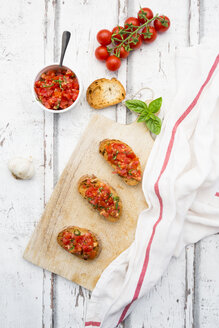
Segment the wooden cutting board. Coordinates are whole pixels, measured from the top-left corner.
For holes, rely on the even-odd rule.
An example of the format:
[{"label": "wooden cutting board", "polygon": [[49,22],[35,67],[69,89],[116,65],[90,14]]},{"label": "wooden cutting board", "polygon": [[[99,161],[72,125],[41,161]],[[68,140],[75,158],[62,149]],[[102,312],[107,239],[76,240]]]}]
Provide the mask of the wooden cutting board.
[{"label": "wooden cutting board", "polygon": [[[56,186],[41,218],[32,236],[24,253],[24,258],[32,263],[72,281],[90,290],[93,290],[103,270],[122,252],[129,247],[134,239],[135,232],[138,216],[141,211],[147,207],[142,190],[141,182],[138,186],[127,186],[120,177],[112,173],[112,169],[109,165],[98,152],[100,141],[107,138],[114,139],[118,139],[128,144],[134,151],[139,158],[143,169],[144,169],[150,152],[153,145],[153,140],[144,123],[135,123],[128,125],[122,125],[106,118],[100,115],[94,115],[91,119],[86,129],[60,178]],[[123,205],[123,212],[119,221],[115,223],[109,222],[98,214],[79,194],[77,190],[77,184],[80,177],[86,174],[93,174],[102,179],[110,183],[116,190],[121,198]],[[93,261],[85,261],[74,256],[68,253],[58,245],[56,238],[58,233],[66,227],[71,225],[88,228],[100,237],[102,244],[102,251],[100,256]]]}]

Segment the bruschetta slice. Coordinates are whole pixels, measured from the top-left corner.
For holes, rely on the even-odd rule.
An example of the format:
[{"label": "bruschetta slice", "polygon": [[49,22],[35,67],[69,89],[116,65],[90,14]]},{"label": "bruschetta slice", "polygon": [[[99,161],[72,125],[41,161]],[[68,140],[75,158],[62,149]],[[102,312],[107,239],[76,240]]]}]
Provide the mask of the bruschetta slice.
[{"label": "bruschetta slice", "polygon": [[106,139],[101,141],[99,147],[99,152],[104,158],[114,169],[113,173],[117,174],[123,179],[125,183],[131,186],[137,185],[142,179],[142,171],[139,159],[135,154],[131,148],[125,143],[119,140],[113,139]]},{"label": "bruschetta slice", "polygon": [[81,195],[91,204],[94,209],[98,211],[100,215],[104,216],[108,220],[114,222],[118,220],[121,214],[122,208],[122,203],[120,198],[114,188],[113,188],[107,183],[93,175],[89,176],[90,175],[86,175],[81,177],[78,184],[78,190]]},{"label": "bruschetta slice", "polygon": [[88,230],[87,229],[74,226],[69,226],[60,232],[57,237],[57,241],[60,246],[70,253],[82,259],[87,260],[92,260],[96,258],[99,254],[101,250],[100,242],[95,234]]}]

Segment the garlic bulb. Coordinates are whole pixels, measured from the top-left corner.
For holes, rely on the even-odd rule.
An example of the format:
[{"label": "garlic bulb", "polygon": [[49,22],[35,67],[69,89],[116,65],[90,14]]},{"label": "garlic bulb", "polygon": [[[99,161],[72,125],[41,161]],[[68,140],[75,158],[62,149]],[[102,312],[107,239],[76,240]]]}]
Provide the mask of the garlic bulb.
[{"label": "garlic bulb", "polygon": [[31,160],[19,157],[18,157],[11,159],[8,164],[8,167],[14,177],[18,179],[31,179],[33,176],[35,172],[34,166]]}]

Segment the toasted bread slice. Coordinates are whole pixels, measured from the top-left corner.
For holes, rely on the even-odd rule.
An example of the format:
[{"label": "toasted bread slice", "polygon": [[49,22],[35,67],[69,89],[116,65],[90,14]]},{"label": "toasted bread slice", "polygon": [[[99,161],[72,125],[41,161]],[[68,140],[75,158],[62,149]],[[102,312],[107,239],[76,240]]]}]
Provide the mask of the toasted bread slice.
[{"label": "toasted bread slice", "polygon": [[[120,198],[114,188],[113,188],[107,183],[93,175],[89,176],[90,175],[86,175],[81,177],[78,183],[78,190],[81,195],[92,205],[94,209],[98,211],[100,215],[102,215],[108,220],[112,222],[116,222],[120,218],[122,210],[122,203]],[[99,197],[99,201],[96,202],[94,197],[92,195],[86,196],[86,192],[90,187],[95,188]],[[112,205],[108,205],[107,200]],[[101,206],[105,204],[105,207]],[[109,190],[108,192],[105,190]]]},{"label": "toasted bread slice", "polygon": [[[110,162],[108,158],[108,154],[106,150],[106,146],[114,143],[118,143],[127,147],[128,151],[132,152],[134,153],[132,149],[125,143],[119,140],[113,139],[104,139],[104,140],[100,142],[99,149],[100,154],[104,157],[104,158],[114,169],[118,169],[118,165],[115,164]],[[139,162],[138,167],[137,165],[137,170],[140,171],[140,177],[138,177],[138,179],[132,177],[131,172],[129,177],[126,177],[121,175],[117,172],[118,175],[123,179],[125,183],[131,186],[135,186],[136,185],[141,181],[142,177],[142,171],[139,159],[136,157],[136,158]],[[137,156],[135,154],[133,155]]]},{"label": "toasted bread slice", "polygon": [[126,94],[125,90],[123,86],[117,79],[113,78],[111,80],[103,78],[101,79],[96,80],[88,87],[86,95],[87,99],[87,100],[90,106],[96,109],[102,109],[119,103],[123,100],[124,100]]},{"label": "toasted bread slice", "polygon": [[[92,232],[87,229],[74,226],[69,226],[60,232],[57,237],[57,241],[60,246],[70,253],[82,259],[87,260],[92,260],[96,258],[100,254],[101,250],[101,244],[99,238]],[[86,247],[84,250],[82,246],[78,251],[77,247],[79,246],[80,248],[81,244],[82,244],[87,247],[88,246],[84,244],[88,241],[90,242],[90,237],[92,237],[93,241],[93,243],[91,242],[93,249],[92,251],[86,251]],[[82,236],[82,238],[85,234],[89,234],[87,239],[86,239],[85,243],[83,243],[83,239],[78,242],[77,241],[74,241],[74,237]],[[70,243],[66,244],[66,240],[68,241],[63,235],[67,234],[68,236],[69,234],[69,242]],[[65,242],[64,244],[63,239],[63,237]]]}]

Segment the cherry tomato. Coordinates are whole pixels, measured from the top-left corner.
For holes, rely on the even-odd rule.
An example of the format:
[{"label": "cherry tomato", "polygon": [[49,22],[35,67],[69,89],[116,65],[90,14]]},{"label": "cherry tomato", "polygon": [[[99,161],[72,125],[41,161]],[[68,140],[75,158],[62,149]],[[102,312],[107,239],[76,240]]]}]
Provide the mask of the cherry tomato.
[{"label": "cherry tomato", "polygon": [[95,55],[98,60],[106,60],[109,56],[109,52],[108,54],[107,47],[105,46],[98,46],[100,47],[96,48],[95,53]]},{"label": "cherry tomato", "polygon": [[[128,17],[130,18],[126,19],[125,24],[125,28],[129,31],[133,31],[137,29],[137,26],[138,28],[140,26],[140,22],[137,18],[133,17]],[[129,24],[132,24],[132,27],[129,27]]]},{"label": "cherry tomato", "polygon": [[108,30],[106,29],[102,29],[104,30],[100,30],[97,34],[97,40],[101,45],[105,46],[110,44],[111,42],[112,33]]},{"label": "cherry tomato", "polygon": [[151,9],[147,8],[141,8],[138,13],[138,20],[139,20],[141,24],[143,24],[148,20],[152,19],[153,17],[153,13]]},{"label": "cherry tomato", "polygon": [[[116,43],[114,44],[119,44],[120,42],[121,40],[122,42],[122,37],[119,33],[118,35],[119,31],[123,30],[123,27],[121,26],[117,26],[113,28],[112,33],[112,34],[114,38],[119,39],[114,41]],[[123,35],[123,38],[125,38],[125,35]],[[116,35],[113,35],[114,34]]]},{"label": "cherry tomato", "polygon": [[119,69],[121,65],[121,62],[120,58],[119,58],[114,55],[110,56],[109,57],[106,61],[106,65],[109,70],[111,71],[115,71]]},{"label": "cherry tomato", "polygon": [[[154,41],[157,37],[157,33],[156,29],[152,26],[147,26],[149,27],[146,27],[142,30],[142,41],[145,43],[150,43]],[[147,33],[147,35],[144,35],[143,33]]]},{"label": "cherry tomato", "polygon": [[123,58],[123,59],[128,57],[129,55],[129,51],[128,53],[122,45],[120,48],[120,55],[119,53],[119,49],[115,49],[114,52],[119,58]]},{"label": "cherry tomato", "polygon": [[136,38],[138,39],[137,43],[132,42],[131,41],[130,46],[132,50],[135,50],[140,48],[142,44],[142,40],[141,35],[137,33],[137,36],[135,33],[131,39],[136,39]]},{"label": "cherry tomato", "polygon": [[170,25],[170,21],[168,17],[163,15],[164,16],[159,16],[154,22],[154,26],[157,31],[161,33],[162,33],[169,29]]}]

